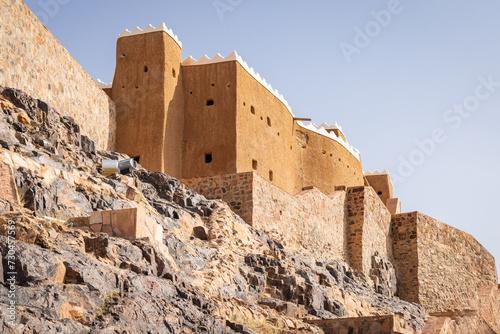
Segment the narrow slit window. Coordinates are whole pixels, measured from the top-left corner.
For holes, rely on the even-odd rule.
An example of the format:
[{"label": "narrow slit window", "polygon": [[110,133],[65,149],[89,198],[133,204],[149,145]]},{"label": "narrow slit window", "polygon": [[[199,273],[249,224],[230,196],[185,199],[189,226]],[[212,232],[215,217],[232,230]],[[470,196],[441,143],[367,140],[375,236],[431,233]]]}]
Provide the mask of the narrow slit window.
[{"label": "narrow slit window", "polygon": [[252,168],[255,170],[257,170],[258,166],[258,164],[257,160],[252,160]]},{"label": "narrow slit window", "polygon": [[206,102],[206,106],[210,106],[214,105],[214,100],[212,99],[207,99]]},{"label": "narrow slit window", "polygon": [[207,163],[207,164],[212,162],[213,159],[211,151],[210,153],[205,153],[204,158],[205,163]]},{"label": "narrow slit window", "polygon": [[269,170],[269,180],[272,181],[273,181],[273,175],[274,177],[273,172],[272,170],[271,170]]},{"label": "narrow slit window", "polygon": [[252,105],[251,107],[251,113],[254,114],[255,114],[255,109]]},{"label": "narrow slit window", "polygon": [[268,116],[267,118],[267,124],[270,128],[271,126],[271,120]]},{"label": "narrow slit window", "polygon": [[148,66],[144,66],[144,72],[148,72]]}]

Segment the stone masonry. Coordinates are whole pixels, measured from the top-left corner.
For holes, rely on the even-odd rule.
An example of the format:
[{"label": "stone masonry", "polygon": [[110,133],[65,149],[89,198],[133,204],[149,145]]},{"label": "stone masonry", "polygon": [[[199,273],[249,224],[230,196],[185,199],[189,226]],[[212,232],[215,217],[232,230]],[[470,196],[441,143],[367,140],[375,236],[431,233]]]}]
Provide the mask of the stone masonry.
[{"label": "stone masonry", "polygon": [[371,259],[373,255],[389,258],[392,258],[392,254],[389,241],[389,231],[391,216],[388,210],[371,187],[353,187],[347,189],[347,250],[348,258],[352,267],[367,273],[372,268]]},{"label": "stone masonry", "polygon": [[152,242],[156,241],[163,243],[163,227],[148,216],[143,209],[139,208],[123,209],[119,210],[97,211],[92,212],[91,217],[79,217],[70,219],[68,222],[80,229],[87,230],[99,233],[100,232],[113,236],[124,238],[132,240],[146,238]]},{"label": "stone masonry", "polygon": [[391,229],[395,265],[398,277],[398,290],[401,298],[410,301],[422,304],[431,314],[451,311],[460,312],[478,309],[477,291],[481,286],[496,285],[498,281],[494,258],[470,235],[418,212],[393,215]]},{"label": "stone masonry", "polygon": [[99,149],[114,149],[116,127],[114,103],[109,98],[61,44],[43,25],[21,0],[1,0],[0,5],[0,24],[1,28],[0,41],[0,86],[20,89],[32,96],[45,101],[60,111],[63,115],[73,117],[82,128],[82,133],[95,140]]}]

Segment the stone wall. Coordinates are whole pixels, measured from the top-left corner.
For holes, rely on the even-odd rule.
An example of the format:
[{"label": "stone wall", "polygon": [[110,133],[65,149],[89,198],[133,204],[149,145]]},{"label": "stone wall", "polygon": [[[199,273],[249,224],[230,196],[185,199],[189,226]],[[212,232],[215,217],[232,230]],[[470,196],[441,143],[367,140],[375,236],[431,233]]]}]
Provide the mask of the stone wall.
[{"label": "stone wall", "polygon": [[324,194],[315,188],[310,189],[293,196],[269,182],[255,173],[251,172],[205,178],[185,179],[180,181],[209,199],[222,199],[249,224],[256,228],[267,232],[270,236],[286,245],[289,249],[306,253],[322,258],[323,257],[343,259],[345,255],[344,234],[344,217],[345,191],[337,191],[328,196]]},{"label": "stone wall", "polygon": [[318,258],[344,259],[345,255],[344,233],[345,209],[345,191],[337,191],[328,196],[315,188],[310,189],[293,196],[257,175],[254,175],[253,188],[253,226],[268,233],[272,238],[281,242],[291,250],[310,254]]},{"label": "stone wall", "polygon": [[80,217],[72,218],[68,221],[73,227],[84,230],[92,231],[98,233],[105,233],[109,235],[124,238],[131,240],[146,238],[151,242],[156,241],[163,244],[163,229],[161,225],[148,216],[147,212],[141,207],[133,208],[117,210],[99,211],[92,212],[91,217]]},{"label": "stone wall", "polygon": [[393,239],[393,250],[398,278],[399,296],[403,299],[422,304],[432,314],[452,311],[459,312],[478,309],[477,291],[480,286],[497,284],[497,273],[494,259],[471,235],[417,212],[398,215],[393,215],[391,231]]},{"label": "stone wall", "polygon": [[352,187],[347,189],[347,234],[348,236],[347,249],[348,256],[351,266],[368,274],[372,266],[371,262],[372,256],[376,255],[390,259],[392,258],[392,251],[390,246],[389,235],[391,216],[388,210],[371,187]]},{"label": "stone wall", "polygon": [[253,190],[253,172],[243,173],[223,175],[203,178],[181,179],[180,181],[195,191],[209,199],[221,199],[227,203],[231,208],[235,212],[246,222],[250,225],[252,225],[253,206],[253,200],[252,196]]},{"label": "stone wall", "polygon": [[422,332],[422,334],[451,334],[455,333],[452,321],[449,317],[430,317],[425,326]]},{"label": "stone wall", "polygon": [[498,285],[497,272],[494,257],[470,235],[418,212],[417,231],[419,266],[418,278],[420,283],[419,296],[420,303],[430,312],[441,312],[452,309],[461,310],[471,309],[476,303],[476,293],[479,287],[485,285]]},{"label": "stone wall", "polygon": [[418,293],[419,289],[418,270],[417,241],[417,212],[407,213],[392,216],[391,229],[392,243],[394,259],[394,264],[398,278],[397,287],[399,297],[404,300],[412,302],[418,302]]},{"label": "stone wall", "polygon": [[396,315],[382,315],[383,316],[345,318],[324,320],[306,320],[306,322],[317,326],[321,328],[325,334],[348,334],[361,333],[394,334],[398,333],[411,334],[419,333],[409,326],[404,319]]},{"label": "stone wall", "polygon": [[64,115],[73,117],[81,127],[82,133],[95,140],[99,149],[113,149],[115,141],[115,129],[116,129],[114,104],[77,62],[47,29],[43,25],[21,0],[1,0],[0,5],[0,23],[2,31],[0,35],[0,86],[20,89],[32,96],[47,102],[53,107],[57,109]]},{"label": "stone wall", "polygon": [[500,329],[500,291],[498,286],[484,286],[479,288],[478,293],[479,309],[479,313],[483,322],[493,329]]},{"label": "stone wall", "polygon": [[391,215],[385,206],[371,187],[358,187],[348,188],[347,192],[341,187],[328,196],[315,188],[305,190],[295,195],[291,195],[254,172],[250,172],[203,178],[181,179],[183,183],[210,199],[222,199],[250,225],[269,234],[273,238],[281,242],[293,251],[304,252],[315,256],[349,260],[352,267],[362,271],[368,276],[372,267],[372,257],[376,256],[392,260],[392,250],[389,234]]}]

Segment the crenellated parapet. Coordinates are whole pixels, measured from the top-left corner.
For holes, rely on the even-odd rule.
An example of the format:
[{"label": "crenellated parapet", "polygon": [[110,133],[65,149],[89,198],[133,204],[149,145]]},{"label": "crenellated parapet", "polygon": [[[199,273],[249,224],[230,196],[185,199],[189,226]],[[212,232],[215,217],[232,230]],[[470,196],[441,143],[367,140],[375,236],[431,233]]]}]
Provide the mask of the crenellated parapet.
[{"label": "crenellated parapet", "polygon": [[278,92],[278,90],[273,88],[260,74],[255,71],[253,67],[250,67],[236,51],[234,51],[226,57],[221,56],[219,53],[212,58],[209,58],[206,54],[197,60],[190,56],[181,64],[184,66],[191,66],[212,64],[231,61],[237,61],[244,69],[270,92],[283,103],[293,116],[293,113],[291,107],[285,99],[283,95]]},{"label": "crenellated parapet", "polygon": [[172,29],[167,28],[167,26],[163,23],[156,27],[156,28],[149,24],[144,30],[138,27],[137,27],[132,31],[128,31],[130,30],[126,29],[117,37],[119,38],[126,37],[143,34],[162,31],[166,32],[181,48],[182,50],[182,44],[178,37],[178,36],[173,33]]},{"label": "crenellated parapet", "polygon": [[346,141],[343,136],[337,136],[335,132],[331,131],[331,132],[327,130],[332,129],[337,129],[343,132],[336,122],[329,126],[324,123],[322,125],[318,126],[311,122],[305,125],[302,121],[298,121],[297,124],[302,127],[322,135],[331,139],[335,141],[341,145],[355,157],[360,162],[360,152]]}]

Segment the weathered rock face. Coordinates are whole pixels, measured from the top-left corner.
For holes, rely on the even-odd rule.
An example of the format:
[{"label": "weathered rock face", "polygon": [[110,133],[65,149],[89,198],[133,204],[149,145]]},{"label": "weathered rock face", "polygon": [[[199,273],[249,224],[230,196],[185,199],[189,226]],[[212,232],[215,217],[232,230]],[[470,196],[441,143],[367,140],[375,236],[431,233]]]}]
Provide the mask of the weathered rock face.
[{"label": "weathered rock face", "polygon": [[[421,331],[428,316],[423,307],[394,298],[396,284],[394,270],[386,258],[373,256],[370,277],[359,274],[343,262],[312,258],[288,249],[265,233],[249,226],[222,201],[209,201],[170,176],[140,168],[133,176],[116,176],[105,178],[100,172],[100,159],[121,159],[126,157],[114,152],[96,151],[93,141],[80,134],[78,125],[43,102],[31,98],[20,91],[6,89],[0,102],[0,164],[6,164],[13,170],[20,202],[0,200],[0,247],[2,265],[6,266],[8,221],[16,219],[16,294],[17,316],[14,327],[8,324],[6,306],[10,302],[7,292],[10,286],[4,279],[0,287],[1,321],[0,328],[1,333],[147,333],[269,333],[281,331],[292,333],[320,333],[319,329],[303,321],[389,314],[396,314],[415,334]],[[111,210],[139,207],[164,228],[163,249],[144,240],[127,240],[89,231],[78,230],[78,219],[68,220],[74,217],[87,216],[94,210]]]}]

